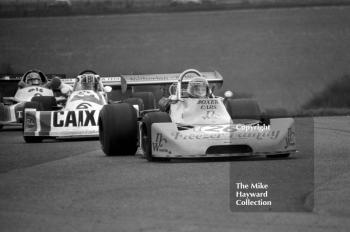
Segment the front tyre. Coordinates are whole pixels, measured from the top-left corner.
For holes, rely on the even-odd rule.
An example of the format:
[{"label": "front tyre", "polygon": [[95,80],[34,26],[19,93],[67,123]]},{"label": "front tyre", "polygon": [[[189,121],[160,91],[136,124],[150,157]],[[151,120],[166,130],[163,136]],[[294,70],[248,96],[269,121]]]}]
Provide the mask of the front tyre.
[{"label": "front tyre", "polygon": [[31,99],[31,102],[36,102],[40,104],[41,104],[42,110],[45,111],[52,111],[57,107],[57,103],[55,97],[49,96],[36,96]]},{"label": "front tyre", "polygon": [[24,136],[24,139],[26,143],[40,143],[44,140],[43,139],[42,137],[34,136]]},{"label": "front tyre", "polygon": [[151,92],[136,92],[131,95],[135,98],[138,98],[142,99],[144,106],[144,110],[155,109],[156,107],[156,102],[154,94]]},{"label": "front tyre", "polygon": [[137,118],[135,109],[131,105],[127,103],[119,103],[117,104],[105,105],[100,112],[98,123],[99,125],[99,138],[101,145],[102,149],[107,156],[134,155],[137,149]]}]

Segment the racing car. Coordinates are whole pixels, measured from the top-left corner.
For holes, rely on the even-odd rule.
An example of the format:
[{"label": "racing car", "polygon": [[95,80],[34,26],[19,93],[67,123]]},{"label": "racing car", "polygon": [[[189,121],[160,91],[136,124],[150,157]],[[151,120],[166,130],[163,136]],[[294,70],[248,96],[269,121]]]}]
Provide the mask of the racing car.
[{"label": "racing car", "polygon": [[[223,84],[223,77],[217,72],[201,73],[197,70],[189,69],[180,74],[174,75],[167,74],[143,76],[146,83],[169,84],[169,81],[175,82],[169,86],[169,95],[166,105],[156,110],[139,112],[139,117],[133,108],[128,104],[123,103],[111,105],[105,105],[102,109],[98,120],[101,148],[107,156],[122,155],[134,155],[139,146],[142,150],[145,158],[149,161],[154,161],[175,158],[220,157],[264,155],[268,157],[287,157],[296,151],[294,118],[265,118],[256,101],[252,99],[238,99],[232,98],[232,92],[225,92],[225,97],[214,96],[214,89]],[[201,83],[205,83],[205,88],[198,88],[206,93],[194,96],[190,91],[196,88],[190,82],[194,79],[201,79]],[[173,78],[164,78],[169,76]]]},{"label": "racing car", "polygon": [[34,107],[25,109],[24,116],[23,134],[25,142],[40,142],[46,138],[62,138],[85,137],[98,137],[98,128],[97,121],[99,112],[103,105],[107,104],[108,100],[107,93],[111,91],[111,87],[102,85],[103,79],[98,75],[91,71],[80,73],[76,78],[70,79],[62,79],[61,81],[67,85],[72,86],[71,89],[67,89],[64,93],[69,96],[62,100],[60,106],[54,98],[41,96],[35,98],[35,101],[41,103],[42,107],[39,109]]},{"label": "racing car", "polygon": [[[32,100],[40,96],[54,98],[55,94],[55,88],[50,81],[54,78],[58,80],[58,76],[61,77],[65,75],[61,74],[52,74],[44,75],[41,71],[37,70],[30,70],[21,76],[13,74],[14,75],[5,75],[0,78],[0,82],[3,83],[1,87],[0,96],[0,129],[5,125],[22,125],[23,121],[23,115],[24,109],[32,107],[37,108],[39,104],[32,101]],[[2,96],[5,95],[9,95],[13,94],[13,89],[15,92],[14,97]],[[46,77],[49,76],[50,80]]]}]

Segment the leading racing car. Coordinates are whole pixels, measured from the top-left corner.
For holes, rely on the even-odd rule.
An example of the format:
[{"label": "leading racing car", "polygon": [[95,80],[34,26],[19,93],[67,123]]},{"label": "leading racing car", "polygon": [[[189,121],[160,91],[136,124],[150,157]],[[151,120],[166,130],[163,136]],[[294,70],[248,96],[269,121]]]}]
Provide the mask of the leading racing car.
[{"label": "leading racing car", "polygon": [[287,157],[292,153],[296,152],[294,118],[276,118],[270,119],[263,116],[256,101],[249,99],[233,99],[227,91],[226,97],[218,97],[213,94],[214,89],[224,81],[220,73],[202,73],[193,69],[189,69],[178,75],[177,82],[172,74],[139,76],[144,79],[144,83],[149,83],[168,84],[170,79],[174,82],[169,89],[169,97],[161,100],[159,109],[140,112],[139,116],[129,104],[122,103],[111,105],[106,105],[102,108],[98,121],[101,147],[107,156],[120,155],[134,155],[138,147],[141,147],[145,157],[149,162],[161,159],[180,158],[216,157],[265,155],[271,157]]}]

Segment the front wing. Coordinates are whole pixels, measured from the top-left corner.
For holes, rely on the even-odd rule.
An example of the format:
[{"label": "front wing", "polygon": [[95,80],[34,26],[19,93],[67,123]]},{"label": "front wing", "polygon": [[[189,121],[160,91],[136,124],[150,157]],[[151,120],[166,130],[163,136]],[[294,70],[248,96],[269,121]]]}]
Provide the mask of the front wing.
[{"label": "front wing", "polygon": [[205,157],[220,157],[243,156],[266,155],[276,155],[296,152],[295,135],[294,119],[290,118],[282,118],[280,119],[271,119],[271,123],[269,127],[262,130],[254,130],[251,128],[245,128],[241,125],[236,124],[216,125],[200,125],[187,129],[183,128],[179,130],[178,126],[174,123],[156,123],[152,124],[152,137],[151,146],[153,157],[182,158]]},{"label": "front wing", "polygon": [[99,110],[94,110],[56,111],[37,111],[34,109],[26,109],[24,116],[24,136],[30,136],[53,137],[63,138],[86,137],[98,137],[99,133],[98,128],[98,122]]}]

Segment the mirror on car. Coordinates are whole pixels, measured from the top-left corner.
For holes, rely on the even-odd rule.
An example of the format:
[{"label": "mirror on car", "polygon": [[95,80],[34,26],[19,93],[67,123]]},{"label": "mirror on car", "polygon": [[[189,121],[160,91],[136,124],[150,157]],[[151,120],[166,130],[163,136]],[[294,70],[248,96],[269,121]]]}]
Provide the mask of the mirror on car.
[{"label": "mirror on car", "polygon": [[112,91],[112,87],[110,86],[105,86],[104,89],[105,92],[108,93]]},{"label": "mirror on car", "polygon": [[224,94],[225,98],[232,98],[233,96],[233,92],[228,90],[229,91],[225,91]]}]

